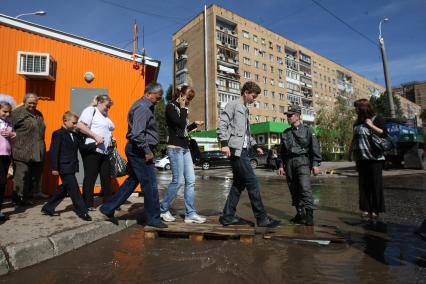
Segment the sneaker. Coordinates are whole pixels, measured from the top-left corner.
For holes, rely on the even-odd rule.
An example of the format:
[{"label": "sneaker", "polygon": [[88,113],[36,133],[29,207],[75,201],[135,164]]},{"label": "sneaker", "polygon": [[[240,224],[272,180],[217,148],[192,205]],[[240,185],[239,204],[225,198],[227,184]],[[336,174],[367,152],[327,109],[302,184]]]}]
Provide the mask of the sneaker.
[{"label": "sneaker", "polygon": [[171,211],[167,211],[165,212],[160,214],[161,219],[166,222],[173,222],[177,219],[169,212]]},{"label": "sneaker", "polygon": [[193,215],[189,217],[185,217],[184,222],[187,223],[195,223],[199,224],[204,223],[206,222],[206,218],[199,215],[195,213],[194,215],[193,213]]}]

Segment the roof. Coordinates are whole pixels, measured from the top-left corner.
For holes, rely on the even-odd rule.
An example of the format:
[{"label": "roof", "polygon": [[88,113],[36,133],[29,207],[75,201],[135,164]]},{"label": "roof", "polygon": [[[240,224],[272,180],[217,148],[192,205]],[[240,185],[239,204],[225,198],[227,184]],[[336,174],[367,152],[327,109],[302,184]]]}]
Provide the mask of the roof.
[{"label": "roof", "polygon": [[[118,57],[124,59],[133,61],[133,52],[132,52],[99,42],[89,39],[47,27],[12,17],[0,14],[0,25],[4,25],[12,27],[29,32],[47,37],[64,42],[73,44],[84,47]],[[145,56],[145,64],[152,66],[159,69],[160,64],[160,60],[155,60]],[[143,55],[137,54],[137,61],[142,62]]]},{"label": "roof", "polygon": [[[262,122],[260,123],[256,123],[251,125],[250,129],[252,134],[271,133],[281,133],[290,126],[288,123],[276,122]],[[212,130],[195,132],[194,131],[191,135],[192,137],[203,138],[216,138],[217,134],[215,129]]]}]

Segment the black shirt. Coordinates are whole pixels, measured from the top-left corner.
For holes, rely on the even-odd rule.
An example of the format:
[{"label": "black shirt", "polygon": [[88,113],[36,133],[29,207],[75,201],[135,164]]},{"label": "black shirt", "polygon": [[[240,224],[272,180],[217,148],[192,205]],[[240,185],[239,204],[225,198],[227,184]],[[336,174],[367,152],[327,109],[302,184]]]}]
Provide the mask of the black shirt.
[{"label": "black shirt", "polygon": [[175,100],[166,106],[166,121],[168,128],[168,132],[169,136],[168,143],[170,145],[178,146],[184,148],[188,148],[189,143],[188,138],[188,132],[189,132],[198,126],[194,123],[188,125],[188,108],[181,108]]}]

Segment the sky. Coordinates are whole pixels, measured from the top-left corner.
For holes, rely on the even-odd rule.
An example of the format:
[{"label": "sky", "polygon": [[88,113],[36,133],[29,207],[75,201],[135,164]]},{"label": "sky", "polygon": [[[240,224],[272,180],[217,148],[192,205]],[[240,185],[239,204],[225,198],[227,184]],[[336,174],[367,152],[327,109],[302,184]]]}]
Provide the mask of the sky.
[{"label": "sky", "polygon": [[[174,0],[32,0],[0,0],[0,13],[11,16],[43,9],[48,14],[44,16],[26,16],[21,19],[132,51],[133,27],[134,20],[138,23],[140,34],[143,26],[145,31],[144,44],[147,56],[162,61],[158,81],[166,87],[172,80],[172,35],[204,9],[204,5],[216,4],[232,11],[314,51],[336,62],[381,85],[385,85],[378,41],[379,23],[384,17],[390,19],[382,25],[382,31],[385,41],[392,87],[406,82],[426,80],[426,0],[261,0],[232,0],[224,1]],[[142,46],[142,35],[138,46]],[[333,17],[326,9],[337,17]]]}]

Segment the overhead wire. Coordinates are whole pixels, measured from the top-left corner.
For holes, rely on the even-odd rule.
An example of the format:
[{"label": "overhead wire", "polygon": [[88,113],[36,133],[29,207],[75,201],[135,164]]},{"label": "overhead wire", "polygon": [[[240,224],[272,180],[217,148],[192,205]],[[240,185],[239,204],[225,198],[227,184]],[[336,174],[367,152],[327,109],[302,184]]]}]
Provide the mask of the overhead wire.
[{"label": "overhead wire", "polygon": [[319,3],[319,2],[315,0],[311,0],[313,3],[328,13],[351,30],[359,35],[369,42],[377,47],[379,47],[377,43],[353,27],[330,10],[323,5]]}]

